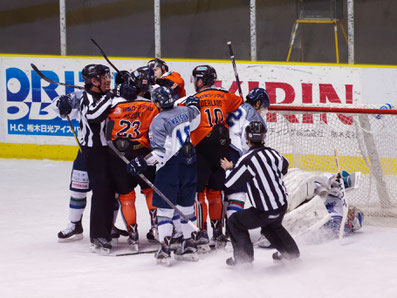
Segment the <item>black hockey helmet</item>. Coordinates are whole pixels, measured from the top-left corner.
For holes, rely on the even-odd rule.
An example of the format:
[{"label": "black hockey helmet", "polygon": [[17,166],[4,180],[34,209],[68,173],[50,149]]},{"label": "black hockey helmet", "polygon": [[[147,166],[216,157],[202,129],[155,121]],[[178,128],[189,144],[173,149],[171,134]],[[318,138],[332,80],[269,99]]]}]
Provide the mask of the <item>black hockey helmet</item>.
[{"label": "black hockey helmet", "polygon": [[269,97],[267,91],[263,88],[253,88],[246,97],[247,102],[253,106],[255,107],[258,101],[262,102],[261,103],[260,108],[268,108],[270,104],[270,102]]},{"label": "black hockey helmet", "polygon": [[165,61],[159,58],[155,58],[147,62],[147,66],[151,68],[153,68],[157,67],[161,68],[162,72],[164,73],[169,71],[168,65],[167,65]]},{"label": "black hockey helmet", "polygon": [[101,76],[108,74],[110,74],[110,70],[107,66],[100,64],[89,64],[84,67],[82,71],[82,77],[86,85],[91,85],[91,79],[94,78],[98,80],[99,81],[101,80]]},{"label": "black hockey helmet", "polygon": [[204,86],[212,86],[217,78],[217,75],[215,70],[212,66],[206,65],[198,65],[200,66],[196,66],[193,70],[192,75],[195,80],[200,79],[204,80],[203,81]]},{"label": "black hockey helmet", "polygon": [[266,128],[264,124],[262,122],[258,121],[251,121],[245,129],[246,139],[252,143],[263,143],[265,139],[266,133]]},{"label": "black hockey helmet", "polygon": [[155,84],[155,78],[153,69],[149,67],[145,66],[137,68],[135,71],[133,71],[131,75],[135,85],[138,91],[138,93],[142,92],[146,92],[149,91],[150,86]]},{"label": "black hockey helmet", "polygon": [[152,95],[152,100],[155,104],[157,102],[159,103],[161,108],[164,109],[169,109],[173,107],[174,103],[174,98],[173,93],[170,88],[163,86],[157,88],[152,92],[151,97]]}]

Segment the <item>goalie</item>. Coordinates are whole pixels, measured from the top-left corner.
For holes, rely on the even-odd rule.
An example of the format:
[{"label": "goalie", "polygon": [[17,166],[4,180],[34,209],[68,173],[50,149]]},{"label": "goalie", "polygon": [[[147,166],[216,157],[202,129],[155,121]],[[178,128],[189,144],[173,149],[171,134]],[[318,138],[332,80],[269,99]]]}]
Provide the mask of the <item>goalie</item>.
[{"label": "goalie", "polygon": [[[336,239],[338,236],[343,216],[343,210],[342,199],[345,194],[343,192],[349,193],[357,188],[359,179],[361,173],[357,172],[350,174],[346,171],[342,171],[343,185],[338,179],[336,175],[330,173],[314,174],[309,172],[305,172],[297,168],[291,170],[285,177],[284,181],[290,195],[290,200],[288,210],[284,218],[283,223],[285,227],[292,235],[297,236],[302,235],[308,232],[313,232],[318,230],[327,238]],[[364,215],[360,209],[349,205],[348,213],[344,229],[344,234],[349,234],[358,230],[362,227]],[[258,242],[258,247],[269,247],[269,242],[262,234]]]}]

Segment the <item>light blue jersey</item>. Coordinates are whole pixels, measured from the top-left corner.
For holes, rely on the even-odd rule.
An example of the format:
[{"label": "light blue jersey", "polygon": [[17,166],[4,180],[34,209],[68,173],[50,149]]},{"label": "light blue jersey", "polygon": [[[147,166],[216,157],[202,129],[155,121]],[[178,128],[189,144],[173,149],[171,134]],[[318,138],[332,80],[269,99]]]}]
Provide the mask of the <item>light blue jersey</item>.
[{"label": "light blue jersey", "polygon": [[198,127],[200,120],[200,112],[195,106],[186,107],[182,106],[178,106],[174,108],[161,111],[153,120],[150,126],[149,135],[150,144],[152,148],[151,157],[148,161],[148,163],[153,164],[155,160],[158,171],[172,157],[180,150],[186,141],[190,139],[190,132]]}]

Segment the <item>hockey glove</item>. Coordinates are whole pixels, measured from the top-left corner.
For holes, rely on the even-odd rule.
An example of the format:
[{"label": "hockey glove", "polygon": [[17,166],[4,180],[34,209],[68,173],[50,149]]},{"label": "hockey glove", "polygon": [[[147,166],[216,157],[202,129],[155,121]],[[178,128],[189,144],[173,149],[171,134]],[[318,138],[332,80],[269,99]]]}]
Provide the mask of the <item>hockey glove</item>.
[{"label": "hockey glove", "polygon": [[143,156],[139,156],[129,162],[129,164],[127,164],[127,172],[132,175],[138,175],[145,171],[147,168],[147,163],[144,157]]},{"label": "hockey glove", "polygon": [[137,98],[137,91],[136,87],[127,83],[123,83],[116,86],[114,93],[117,97],[122,97],[129,101],[131,101]]},{"label": "hockey glove", "polygon": [[70,97],[66,95],[61,95],[57,103],[58,110],[61,117],[64,118],[69,114],[71,113],[72,109],[71,99]]},{"label": "hockey glove", "polygon": [[198,98],[194,96],[190,96],[186,99],[185,103],[187,107],[191,106],[195,106],[199,110],[201,109],[200,102],[199,98]]},{"label": "hockey glove", "polygon": [[116,85],[126,83],[128,82],[130,77],[130,73],[128,71],[122,70],[116,74],[115,81]]}]

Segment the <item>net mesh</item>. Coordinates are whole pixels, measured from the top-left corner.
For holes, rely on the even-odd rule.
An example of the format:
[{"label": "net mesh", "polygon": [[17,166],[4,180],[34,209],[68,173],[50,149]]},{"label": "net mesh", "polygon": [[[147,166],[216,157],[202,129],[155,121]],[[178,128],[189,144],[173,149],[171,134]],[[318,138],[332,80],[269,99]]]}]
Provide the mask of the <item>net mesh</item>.
[{"label": "net mesh", "polygon": [[339,109],[324,105],[315,107],[316,111],[307,111],[303,105],[298,112],[291,107],[287,109],[270,111],[263,115],[267,121],[268,131],[266,138],[266,145],[274,148],[287,157],[290,163],[290,167],[297,167],[304,171],[337,173],[334,150],[337,149],[340,169],[350,172],[361,172],[361,177],[358,189],[347,196],[349,203],[361,209],[371,216],[392,217],[397,217],[397,111],[392,109],[388,111],[377,109],[371,106],[354,106],[354,109],[350,108]]}]

